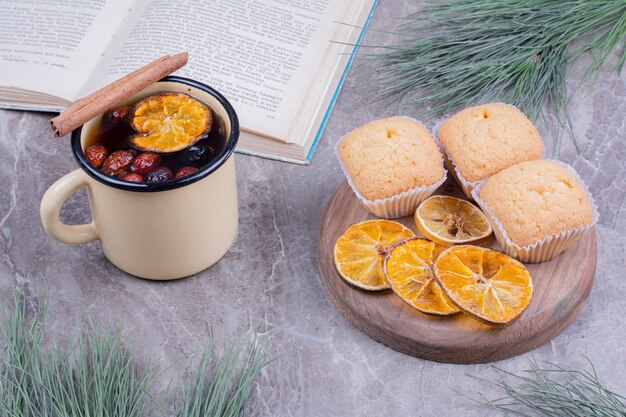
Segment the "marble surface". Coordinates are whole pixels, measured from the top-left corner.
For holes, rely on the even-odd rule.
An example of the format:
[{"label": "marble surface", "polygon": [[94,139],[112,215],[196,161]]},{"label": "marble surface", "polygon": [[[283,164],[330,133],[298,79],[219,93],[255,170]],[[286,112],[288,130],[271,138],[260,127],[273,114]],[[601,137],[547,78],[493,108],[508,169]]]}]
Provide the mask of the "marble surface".
[{"label": "marble surface", "polygon": [[[39,219],[39,202],[45,190],[58,178],[76,168],[67,141],[54,140],[49,133],[49,115],[0,110],[0,290],[6,295],[17,283],[25,283],[30,292],[46,292],[49,303],[47,335],[65,341],[88,319],[101,324],[123,325],[125,341],[141,353],[142,360],[154,360],[168,366],[199,350],[207,342],[209,325],[217,335],[257,329],[274,353],[289,352],[264,370],[256,390],[262,416],[482,416],[490,414],[455,391],[472,396],[494,392],[467,374],[493,379],[498,375],[490,365],[460,366],[423,361],[394,351],[374,341],[355,329],[326,298],[318,273],[316,254],[318,226],[326,202],[343,179],[332,150],[337,139],[349,130],[376,117],[404,114],[421,119],[430,127],[436,122],[410,109],[384,103],[369,103],[359,80],[361,58],[357,60],[337,101],[311,166],[303,167],[240,155],[236,156],[240,206],[240,228],[237,241],[220,263],[193,277],[171,282],[151,282],[131,277],[111,265],[103,256],[97,242],[76,246],[61,244],[46,236]],[[626,393],[626,322],[626,287],[624,279],[626,252],[626,125],[626,81],[607,71],[594,86],[577,96],[570,108],[580,150],[579,154],[566,138],[558,158],[574,166],[590,187],[599,207],[597,276],[589,301],[579,318],[557,338],[529,353],[496,364],[513,373],[527,368],[532,357],[570,367],[582,366],[588,356],[610,388]],[[375,31],[393,28],[396,23],[389,18],[401,16],[416,6],[399,2],[381,1],[364,42],[378,45],[394,37]],[[61,217],[67,222],[80,223],[90,219],[85,193],[79,193],[66,204]],[[185,372],[185,361],[174,364],[158,382],[163,388],[172,377],[175,385]],[[555,131],[541,123],[538,128],[548,143],[554,141]],[[571,86],[582,72],[577,66],[568,73]]]}]

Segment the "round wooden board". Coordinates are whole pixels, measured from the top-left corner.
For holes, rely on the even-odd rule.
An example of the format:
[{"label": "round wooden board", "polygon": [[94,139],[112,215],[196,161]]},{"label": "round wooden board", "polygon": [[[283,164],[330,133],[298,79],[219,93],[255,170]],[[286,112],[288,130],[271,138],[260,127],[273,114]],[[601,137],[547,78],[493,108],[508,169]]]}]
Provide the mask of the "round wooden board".
[{"label": "round wooden board", "polygon": [[[591,289],[595,273],[597,250],[595,229],[591,229],[574,246],[551,262],[527,265],[533,279],[534,295],[530,305],[520,318],[509,326],[498,328],[483,324],[464,314],[442,317],[428,316],[415,310],[390,291],[368,292],[350,285],[340,278],[335,269],[333,259],[333,249],[336,241],[350,225],[375,217],[365,210],[347,184],[343,183],[329,201],[321,222],[318,244],[318,257],[322,281],[331,300],[352,324],[375,340],[401,352],[429,360],[452,363],[482,363],[508,358],[533,349],[549,341],[570,325],[583,308]],[[457,187],[449,181],[440,189],[444,194],[459,195]],[[397,220],[417,232],[412,216]],[[489,247],[498,248],[497,242],[492,238]]]}]

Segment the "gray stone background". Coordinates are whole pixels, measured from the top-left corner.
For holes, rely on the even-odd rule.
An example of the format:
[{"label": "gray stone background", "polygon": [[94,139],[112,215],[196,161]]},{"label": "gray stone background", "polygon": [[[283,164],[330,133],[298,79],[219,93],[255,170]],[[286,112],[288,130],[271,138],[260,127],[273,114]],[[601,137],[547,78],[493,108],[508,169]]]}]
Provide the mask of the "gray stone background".
[{"label": "gray stone background", "polygon": [[[66,341],[89,318],[100,324],[123,325],[125,342],[136,349],[144,360],[160,361],[166,367],[200,350],[208,340],[208,326],[218,335],[257,329],[274,353],[290,352],[265,369],[257,387],[261,416],[476,416],[493,415],[460,395],[495,394],[490,388],[466,375],[470,374],[494,379],[498,373],[489,365],[461,366],[424,361],[394,351],[374,341],[355,329],[327,299],[319,278],[316,254],[318,227],[325,204],[343,178],[332,151],[335,141],[349,130],[372,119],[401,114],[415,117],[432,127],[435,122],[408,108],[368,101],[369,91],[361,89],[362,59],[357,59],[335,106],[311,166],[302,167],[237,154],[236,158],[240,205],[240,228],[237,242],[219,263],[194,277],[172,282],[151,282],[129,276],[107,262],[96,243],[72,246],[59,243],[46,236],[39,219],[39,204],[42,194],[54,181],[75,168],[68,142],[51,138],[47,114],[0,110],[0,289],[5,295],[18,283],[26,283],[31,291],[46,292],[50,305],[47,326],[48,336]],[[530,353],[495,364],[514,373],[528,368],[531,357],[575,368],[585,364],[585,356],[589,357],[608,386],[622,393],[626,392],[625,260],[626,130],[624,125],[626,80],[606,70],[595,85],[576,97],[570,107],[581,153],[566,138],[558,158],[574,166],[589,186],[600,208],[600,221],[597,227],[599,256],[595,283],[588,303],[575,323],[554,340]],[[380,44],[395,38],[378,30],[394,29],[397,23],[392,18],[402,16],[418,6],[394,1],[381,1],[363,43]],[[85,194],[79,193],[63,208],[63,219],[78,224],[90,218]],[[183,360],[171,367],[158,382],[164,387],[171,377],[177,385],[187,363]],[[541,122],[538,127],[548,144],[554,143],[555,131]],[[580,66],[570,69],[568,80],[573,87],[582,73]]]}]

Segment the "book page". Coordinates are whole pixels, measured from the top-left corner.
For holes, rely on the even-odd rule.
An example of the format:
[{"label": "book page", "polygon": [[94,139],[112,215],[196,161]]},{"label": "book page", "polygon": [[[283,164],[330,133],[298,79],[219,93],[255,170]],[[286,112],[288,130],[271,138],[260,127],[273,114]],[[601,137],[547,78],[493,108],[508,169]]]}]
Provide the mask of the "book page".
[{"label": "book page", "polygon": [[310,116],[298,118],[290,130],[289,137],[302,138],[300,144],[307,148],[313,143],[320,128],[325,125],[325,121],[334,102],[347,68],[351,62],[352,56],[359,41],[362,30],[374,6],[375,0],[363,0],[351,2],[340,22],[333,37],[334,42],[328,44],[324,59],[314,81],[308,90],[302,105],[299,110],[300,114]]},{"label": "book page", "polygon": [[132,8],[132,3],[126,0],[0,0],[0,85],[7,87],[14,87],[40,92],[62,98],[69,101],[77,99],[77,95],[122,22]]},{"label": "book page", "polygon": [[143,9],[134,14],[132,28],[127,36],[111,48],[111,55],[103,59],[104,63],[88,85],[91,91],[165,54],[188,51],[190,55],[189,63],[177,75],[187,76],[214,87],[224,94],[237,110],[242,128],[286,141],[292,123],[296,119],[302,100],[315,77],[323,57],[349,2],[345,0],[240,0],[147,0]]}]

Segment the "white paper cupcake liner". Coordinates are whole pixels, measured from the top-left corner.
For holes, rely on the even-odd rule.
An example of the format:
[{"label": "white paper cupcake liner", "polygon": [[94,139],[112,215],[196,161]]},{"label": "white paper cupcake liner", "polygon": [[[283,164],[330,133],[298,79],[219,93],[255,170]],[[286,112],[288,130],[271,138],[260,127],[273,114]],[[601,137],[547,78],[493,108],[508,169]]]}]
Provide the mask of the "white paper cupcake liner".
[{"label": "white paper cupcake liner", "polygon": [[[442,169],[442,178],[433,184],[428,186],[421,186],[403,192],[399,194],[382,199],[370,200],[363,197],[356,187],[348,170],[340,157],[338,150],[339,146],[347,134],[342,136],[335,146],[335,153],[349,185],[357,197],[363,205],[369,212],[377,217],[387,219],[393,219],[407,216],[413,214],[421,202],[433,194],[445,181],[447,177],[446,171],[443,160],[442,151],[438,140],[434,138],[436,144],[437,144],[442,161],[441,165]],[[404,116],[395,116],[389,118],[397,118],[410,120],[425,126],[416,119]]]},{"label": "white paper cupcake liner", "polygon": [[441,149],[442,147],[445,162],[448,170],[456,181],[462,191],[469,200],[473,200],[472,192],[476,186],[480,181],[471,182],[465,179],[458,168],[453,159],[450,157],[443,144],[441,144]]},{"label": "white paper cupcake liner", "polygon": [[[476,181],[469,181],[463,177],[454,160],[449,154],[443,144],[439,141],[438,130],[443,123],[452,116],[439,120],[439,122],[434,126],[432,134],[440,144],[440,148],[443,152],[444,158],[447,168],[465,195],[470,200],[474,200],[472,192],[479,183],[486,178]],[[497,102],[494,104],[503,104],[521,111],[518,107],[507,103]]]},{"label": "white paper cupcake liner", "polygon": [[486,178],[479,182],[474,188],[472,192],[473,197],[476,202],[481,208],[492,225],[496,239],[504,252],[521,261],[527,263],[538,263],[550,261],[566,250],[580,238],[584,233],[595,225],[599,219],[599,214],[594,199],[585,183],[574,169],[570,166],[560,161],[553,161],[558,163],[572,173],[584,189],[590,201],[592,208],[593,216],[590,224],[568,230],[540,239],[533,243],[525,246],[521,246],[511,241],[506,231],[500,221],[490,209],[488,205],[480,198],[480,190],[488,178]]}]

